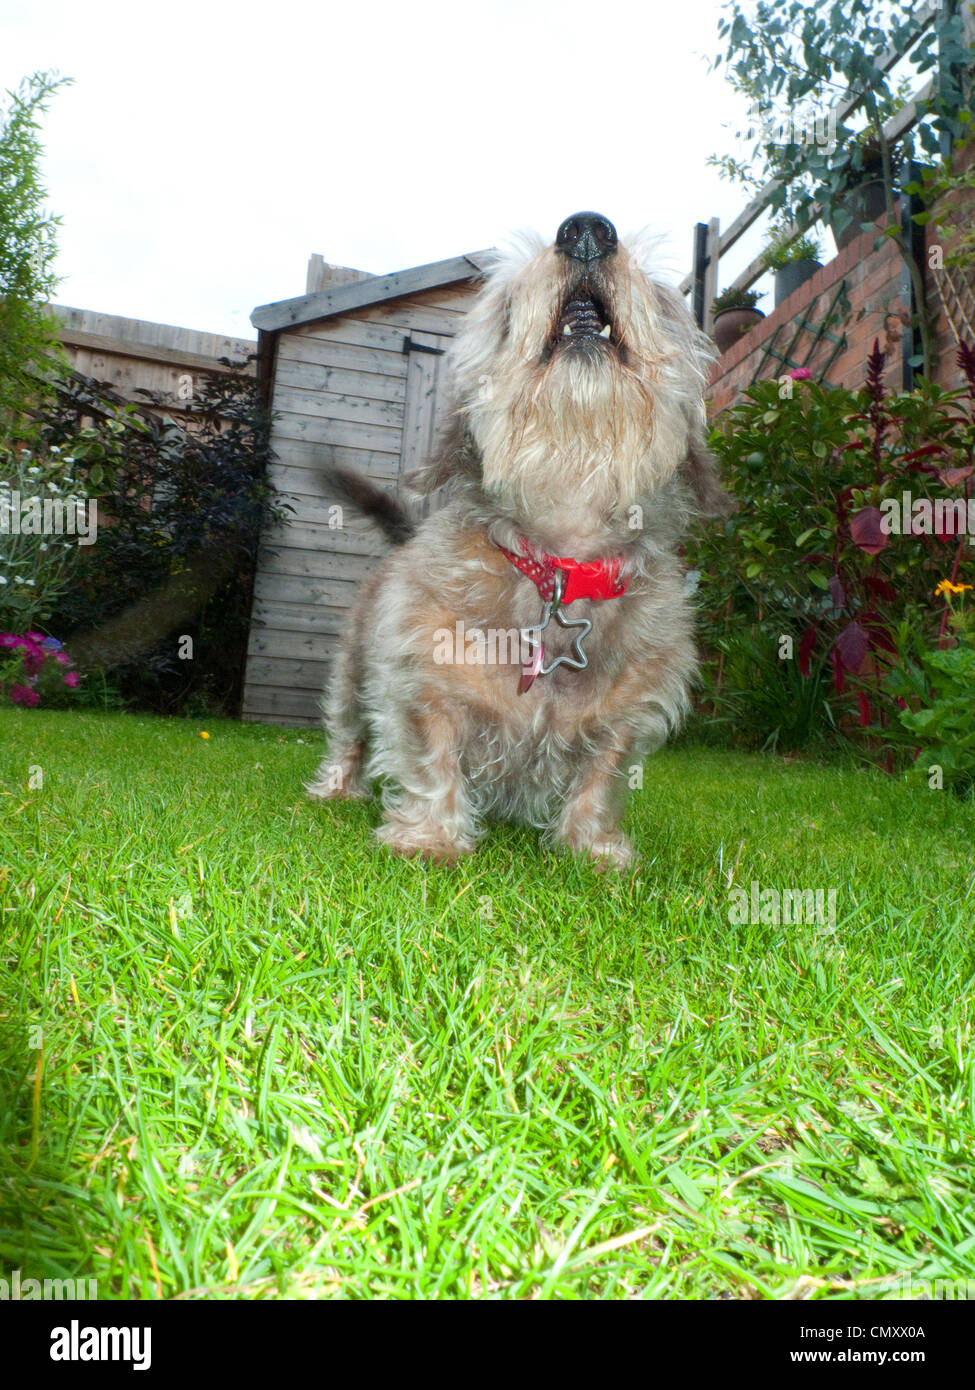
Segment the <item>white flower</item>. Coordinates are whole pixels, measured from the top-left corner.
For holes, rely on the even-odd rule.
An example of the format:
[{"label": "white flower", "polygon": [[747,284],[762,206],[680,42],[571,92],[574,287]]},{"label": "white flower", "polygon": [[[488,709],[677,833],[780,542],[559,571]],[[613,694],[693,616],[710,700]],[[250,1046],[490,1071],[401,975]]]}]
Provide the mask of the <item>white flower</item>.
[{"label": "white flower", "polygon": [[56,455],[60,455],[60,448],[57,446],[50,446],[49,452]]},{"label": "white flower", "polygon": [[8,581],[5,576],[0,575],[0,584],[7,585]]}]

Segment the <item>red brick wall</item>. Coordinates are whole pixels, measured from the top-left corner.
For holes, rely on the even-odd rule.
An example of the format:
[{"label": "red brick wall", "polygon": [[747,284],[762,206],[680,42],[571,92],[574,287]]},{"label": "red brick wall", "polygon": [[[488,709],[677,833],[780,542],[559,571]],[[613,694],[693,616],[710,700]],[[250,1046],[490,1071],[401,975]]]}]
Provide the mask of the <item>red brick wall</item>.
[{"label": "red brick wall", "polygon": [[[903,263],[894,241],[886,240],[875,250],[876,232],[865,232],[718,358],[713,368],[711,390],[712,415],[726,409],[755,378],[773,379],[796,367],[808,367],[816,378],[835,352],[824,378],[831,384],[855,388],[863,384],[866,358],[875,338],[888,355],[885,377],[889,390],[899,390],[902,384],[903,320],[907,312]],[[956,335],[943,310],[938,277],[948,277],[956,292],[960,290],[963,304],[972,304],[968,322],[975,323],[975,297],[972,273],[931,268],[926,271],[929,311],[935,315],[939,362],[934,378],[947,388],[962,384],[956,361],[957,345]],[[836,342],[826,339],[814,345],[814,332],[800,323],[818,324],[826,315],[841,284],[849,301],[849,311],[829,330],[844,342],[838,353]],[[975,197],[971,189],[949,195],[951,202],[964,204],[959,221],[975,219]],[[925,230],[930,264],[932,248],[943,241],[943,234],[932,221]],[[969,336],[957,306],[953,308],[956,329],[965,337]],[[785,363],[762,350],[770,347],[788,357]],[[975,162],[975,146],[964,156],[967,163]],[[949,288],[947,278],[940,280],[941,288]]]}]

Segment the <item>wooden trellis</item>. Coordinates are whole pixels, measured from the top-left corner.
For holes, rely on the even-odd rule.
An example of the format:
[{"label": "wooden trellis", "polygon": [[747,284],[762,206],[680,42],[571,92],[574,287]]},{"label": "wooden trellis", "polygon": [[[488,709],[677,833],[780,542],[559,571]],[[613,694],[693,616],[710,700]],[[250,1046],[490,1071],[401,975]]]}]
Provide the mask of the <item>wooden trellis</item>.
[{"label": "wooden trellis", "polygon": [[933,279],[946,317],[956,341],[975,345],[975,294],[971,274],[958,267],[944,267]]},{"label": "wooden trellis", "polygon": [[[818,323],[805,314],[779,326],[762,346],[761,355],[752,379],[751,385],[769,375],[778,376],[781,371],[808,368],[820,344],[825,341],[833,345],[832,351],[815,372],[815,380],[828,387],[827,377],[834,361],[849,345],[843,328],[851,311],[846,279],[838,282],[830,305]],[[804,334],[808,335],[808,345],[800,361],[795,348]],[[778,346],[780,335],[792,332],[783,351]],[[771,359],[779,365],[771,374],[766,369]]]}]

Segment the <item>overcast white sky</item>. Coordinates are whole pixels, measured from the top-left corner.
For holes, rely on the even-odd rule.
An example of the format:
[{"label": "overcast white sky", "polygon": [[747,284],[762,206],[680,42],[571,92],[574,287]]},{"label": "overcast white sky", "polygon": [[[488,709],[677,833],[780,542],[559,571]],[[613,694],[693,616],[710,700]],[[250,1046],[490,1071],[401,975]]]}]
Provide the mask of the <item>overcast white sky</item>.
[{"label": "overcast white sky", "polygon": [[736,98],[705,60],[717,51],[718,0],[615,0],[495,0],[491,3],[360,0],[274,0],[72,3],[68,0],[0,0],[0,88],[10,89],[31,71],[57,69],[75,83],[55,97],[43,131],[49,207],[61,216],[58,302],[99,311],[251,338],[249,314],[260,303],[303,293],[308,254],[378,273],[482,249],[522,226],[551,235],[570,212],[591,207],[610,217],[622,232],[647,225],[665,236],[661,268],[675,281],[690,268],[693,223],[717,215],[727,226],[748,198],[720,179],[706,156],[732,149]]}]

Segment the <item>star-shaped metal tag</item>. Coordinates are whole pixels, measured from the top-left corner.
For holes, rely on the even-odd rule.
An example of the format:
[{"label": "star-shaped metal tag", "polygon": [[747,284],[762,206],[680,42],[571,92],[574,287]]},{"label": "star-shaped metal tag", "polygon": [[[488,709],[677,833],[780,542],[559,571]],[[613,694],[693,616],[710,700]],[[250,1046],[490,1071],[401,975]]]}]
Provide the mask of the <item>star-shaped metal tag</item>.
[{"label": "star-shaped metal tag", "polygon": [[[561,601],[565,583],[565,572],[559,569],[555,575],[553,599],[544,605],[541,621],[537,624],[521,630],[521,638],[534,649],[525,665],[519,682],[518,693],[524,693],[531,687],[538,675],[547,675],[563,664],[575,669],[585,669],[588,665],[588,659],[582,645],[583,640],[592,629],[592,621],[583,618],[572,620],[566,618],[562,610]],[[548,666],[544,665],[545,646],[540,634],[547,628],[553,613],[558,624],[564,628],[578,628],[582,629],[573,639],[571,653],[557,657]]]}]

